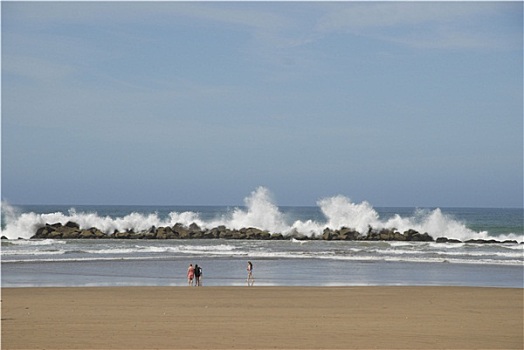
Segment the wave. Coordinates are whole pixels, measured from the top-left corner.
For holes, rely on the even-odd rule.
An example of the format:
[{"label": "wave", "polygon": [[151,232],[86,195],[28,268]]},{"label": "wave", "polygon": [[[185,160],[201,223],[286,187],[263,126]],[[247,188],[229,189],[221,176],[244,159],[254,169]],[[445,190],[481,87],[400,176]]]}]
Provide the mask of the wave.
[{"label": "wave", "polygon": [[82,230],[95,227],[108,234],[130,230],[138,232],[147,230],[151,227],[173,226],[178,223],[186,226],[195,223],[206,230],[222,225],[230,229],[240,229],[246,227],[253,227],[275,233],[290,234],[296,232],[310,237],[322,235],[323,230],[327,227],[336,230],[346,226],[365,234],[370,226],[375,229],[396,229],[401,232],[413,229],[422,233],[426,232],[434,237],[445,237],[462,240],[474,239],[523,240],[523,235],[512,233],[493,236],[487,231],[476,232],[468,228],[464,222],[444,213],[438,208],[433,210],[419,209],[410,217],[403,217],[398,214],[383,220],[369,202],[354,203],[347,197],[341,195],[320,199],[317,204],[325,220],[295,220],[290,216],[283,213],[275,203],[269,190],[264,187],[259,187],[244,199],[245,208],[236,208],[230,212],[222,214],[214,218],[204,220],[199,213],[191,211],[178,212],[173,211],[165,218],[161,218],[157,213],[147,214],[136,212],[120,217],[101,216],[94,212],[79,212],[74,208],[69,209],[67,213],[59,212],[39,214],[33,212],[23,213],[7,203],[2,201],[2,214],[6,223],[2,235],[10,239],[22,238],[27,239],[33,236],[38,228],[48,223],[58,223],[65,224],[69,221],[76,222]]},{"label": "wave", "polygon": [[[340,261],[370,262],[375,263],[381,261],[421,263],[444,263],[490,265],[522,266],[522,254],[502,254],[498,253],[462,254],[439,252],[428,252],[424,254],[409,251],[375,250],[364,251],[359,249],[343,255],[328,251],[324,251],[315,253],[302,251],[256,251],[248,253],[251,259],[316,259]],[[130,250],[116,250],[101,252],[84,256],[75,254],[84,253],[80,251],[72,252],[59,251],[54,254],[46,254],[42,252],[25,257],[13,255],[2,261],[2,264],[58,262],[113,261],[123,261],[172,260],[172,250],[166,250],[167,255],[154,255],[138,256]],[[196,255],[200,258],[217,258],[224,257],[229,258],[241,256],[246,256],[246,252],[210,252],[205,253],[194,251],[186,251],[184,257]],[[69,253],[75,253],[72,257]]]}]

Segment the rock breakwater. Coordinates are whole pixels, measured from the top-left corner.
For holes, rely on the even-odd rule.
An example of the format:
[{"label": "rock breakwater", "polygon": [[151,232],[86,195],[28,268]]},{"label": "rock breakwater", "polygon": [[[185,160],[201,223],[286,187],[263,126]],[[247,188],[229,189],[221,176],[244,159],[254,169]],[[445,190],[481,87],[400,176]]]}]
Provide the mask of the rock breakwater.
[{"label": "rock breakwater", "polygon": [[[286,234],[270,232],[252,227],[237,229],[231,229],[224,226],[218,226],[210,229],[199,227],[195,222],[188,226],[177,224],[173,226],[161,227],[153,226],[147,230],[138,232],[132,230],[122,231],[115,231],[111,233],[103,232],[97,228],[82,229],[76,222],[68,222],[64,225],[60,223],[47,224],[37,229],[31,239],[230,239],[263,240],[280,240],[289,239],[308,240],[385,241],[407,241],[447,243],[463,243],[462,241],[440,237],[435,239],[427,233],[422,233],[411,229],[404,232],[399,232],[395,229],[383,229],[377,230],[370,227],[366,233],[362,233],[347,227],[337,229],[325,228],[321,235],[308,236],[296,231]],[[465,243],[518,243],[515,241],[503,241],[475,239],[464,242]]]}]

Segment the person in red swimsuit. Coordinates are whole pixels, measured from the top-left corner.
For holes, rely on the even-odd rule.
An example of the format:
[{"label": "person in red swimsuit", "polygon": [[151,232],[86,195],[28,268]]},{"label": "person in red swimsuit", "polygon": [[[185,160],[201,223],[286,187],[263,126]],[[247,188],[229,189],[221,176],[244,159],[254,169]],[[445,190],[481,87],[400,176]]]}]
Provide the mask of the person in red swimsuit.
[{"label": "person in red swimsuit", "polygon": [[188,284],[189,286],[193,286],[193,282],[195,274],[195,270],[192,264],[190,264],[188,268],[187,275],[188,280]]}]

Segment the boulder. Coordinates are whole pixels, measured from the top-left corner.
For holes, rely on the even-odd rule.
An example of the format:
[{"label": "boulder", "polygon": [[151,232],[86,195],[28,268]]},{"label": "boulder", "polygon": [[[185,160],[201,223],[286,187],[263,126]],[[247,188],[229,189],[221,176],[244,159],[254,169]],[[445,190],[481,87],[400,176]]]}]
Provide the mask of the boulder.
[{"label": "boulder", "polygon": [[181,239],[186,239],[190,238],[190,234],[188,229],[181,224],[177,223],[172,228],[172,230],[176,237],[177,237]]},{"label": "boulder", "polygon": [[171,239],[175,236],[171,227],[159,227],[156,232],[156,238],[159,239]]},{"label": "boulder", "polygon": [[436,239],[436,243],[462,243],[462,241],[455,239],[450,239],[446,237],[440,237]]},{"label": "boulder", "polygon": [[200,227],[198,226],[199,225],[193,222],[189,227],[189,231],[192,233],[197,233],[202,231]]},{"label": "boulder", "polygon": [[78,224],[74,222],[69,221],[63,226],[68,227],[74,229],[80,229],[80,228],[79,224]]},{"label": "boulder", "polygon": [[80,232],[79,237],[80,238],[85,239],[89,239],[96,238],[96,237],[95,233],[90,230],[84,230]]},{"label": "boulder", "polygon": [[406,239],[406,238],[403,234],[399,232],[395,232],[394,235],[394,240],[397,241],[405,241]]},{"label": "boulder", "polygon": [[501,243],[500,241],[492,239],[491,240],[479,239],[468,239],[470,240],[466,240],[465,243],[485,244],[492,244]]},{"label": "boulder", "polygon": [[270,239],[275,240],[284,240],[284,236],[280,233],[275,233],[271,234],[271,235]]},{"label": "boulder", "polygon": [[342,227],[339,231],[339,237],[344,240],[357,240],[360,235],[356,230],[346,227]]},{"label": "boulder", "polygon": [[123,232],[115,232],[113,235],[114,238],[119,239],[129,239],[132,233],[127,231]]},{"label": "boulder", "polygon": [[332,240],[335,236],[335,232],[331,229],[329,228],[325,228],[323,232],[322,239],[325,240]]},{"label": "boulder", "polygon": [[418,241],[427,242],[434,241],[433,237],[432,237],[427,233],[421,234],[417,231],[412,229],[409,230],[404,232],[407,241]]}]

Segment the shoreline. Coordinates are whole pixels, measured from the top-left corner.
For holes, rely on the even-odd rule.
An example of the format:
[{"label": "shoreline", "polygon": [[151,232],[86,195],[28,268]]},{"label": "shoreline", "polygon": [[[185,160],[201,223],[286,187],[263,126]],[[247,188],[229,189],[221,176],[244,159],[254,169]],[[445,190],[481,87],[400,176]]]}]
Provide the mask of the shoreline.
[{"label": "shoreline", "polygon": [[443,349],[458,348],[523,349],[523,288],[472,287],[391,286],[321,287],[255,286],[250,287],[50,287],[2,288],[2,349],[9,349],[87,349],[141,349],[160,348],[227,349],[234,348],[257,349],[337,349],[368,348]]}]

